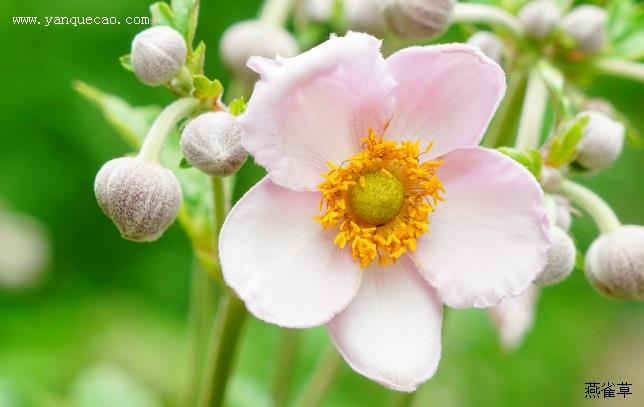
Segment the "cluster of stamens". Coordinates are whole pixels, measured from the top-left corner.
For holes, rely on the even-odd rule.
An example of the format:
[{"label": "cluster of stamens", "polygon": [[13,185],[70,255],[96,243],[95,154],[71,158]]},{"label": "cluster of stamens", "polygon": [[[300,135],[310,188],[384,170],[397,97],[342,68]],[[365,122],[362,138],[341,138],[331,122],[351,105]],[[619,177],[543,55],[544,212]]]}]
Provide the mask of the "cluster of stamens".
[{"label": "cluster of stamens", "polygon": [[325,213],[315,218],[324,228],[338,228],[334,242],[341,250],[349,243],[353,257],[365,269],[376,257],[381,265],[389,264],[409,250],[415,250],[417,238],[429,230],[429,213],[433,211],[436,204],[443,199],[440,194],[445,191],[435,172],[442,163],[438,160],[420,161],[420,156],[431,150],[431,143],[421,152],[420,142],[400,142],[384,140],[370,129],[368,137],[363,138],[363,150],[345,161],[339,166],[328,162],[330,170],[323,175],[324,180],[318,187],[322,194],[320,209]]}]

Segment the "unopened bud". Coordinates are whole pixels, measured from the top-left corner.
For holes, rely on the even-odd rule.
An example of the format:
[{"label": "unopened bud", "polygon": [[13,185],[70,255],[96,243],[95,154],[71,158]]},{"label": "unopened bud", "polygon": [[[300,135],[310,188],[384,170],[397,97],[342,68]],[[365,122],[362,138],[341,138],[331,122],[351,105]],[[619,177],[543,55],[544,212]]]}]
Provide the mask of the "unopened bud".
[{"label": "unopened bud", "polygon": [[501,39],[496,34],[485,31],[479,31],[473,35],[467,40],[467,44],[477,47],[489,58],[498,63],[501,64],[504,50],[504,45]]},{"label": "unopened bud", "polygon": [[183,153],[187,161],[194,167],[211,176],[228,176],[236,172],[244,164],[248,154],[241,144],[241,138],[242,130],[235,116],[226,112],[209,112],[200,115],[187,124],[182,134],[181,145]]},{"label": "unopened bud", "polygon": [[132,66],[136,75],[143,83],[154,86],[168,82],[173,78],[184,63],[186,59],[187,50],[185,41],[181,34],[172,28],[165,26],[156,26],[147,29],[136,35],[132,43],[131,52],[131,60]]},{"label": "unopened bud", "polygon": [[383,6],[383,10],[385,21],[390,30],[396,34],[400,38],[411,40],[416,40],[429,39],[437,36],[447,29],[451,21],[455,0],[384,0]]},{"label": "unopened bud", "polygon": [[96,177],[94,188],[99,205],[105,214],[112,219],[125,239],[137,241],[153,241],[159,238],[168,227],[173,223],[177,216],[182,198],[180,186],[174,174],[169,170],[156,163],[137,157],[124,157],[110,160],[101,168]]},{"label": "unopened bud", "polygon": [[385,32],[385,24],[381,8],[380,0],[343,0],[343,9],[347,23],[348,28],[353,31],[364,32],[379,36]]},{"label": "unopened bud", "polygon": [[527,34],[532,37],[538,39],[542,39],[548,37],[559,22],[561,15],[561,11],[557,4],[552,0],[538,0],[527,3],[520,11],[518,17],[522,24]]},{"label": "unopened bud", "polygon": [[584,130],[582,138],[577,147],[577,153],[576,162],[589,171],[598,171],[610,167],[622,152],[624,141],[625,129],[623,124],[613,120],[605,114],[594,111],[587,111],[580,114],[589,116],[589,121]]},{"label": "unopened bud", "polygon": [[44,272],[50,256],[50,247],[44,227],[36,220],[28,216],[7,211],[0,208],[0,287],[11,290],[27,288],[36,284]]},{"label": "unopened bud", "polygon": [[541,172],[540,181],[542,188],[547,192],[557,192],[560,188],[564,178],[560,171],[556,168],[548,166],[544,166]]},{"label": "unopened bud", "polygon": [[560,282],[570,275],[574,268],[576,256],[576,249],[572,240],[565,231],[556,226],[551,228],[552,243],[546,254],[546,266],[534,281],[535,285],[542,287],[555,284]]},{"label": "unopened bud", "polygon": [[325,22],[330,19],[334,8],[335,0],[304,0],[296,4],[298,16],[302,17],[306,20],[317,22]]},{"label": "unopened bud", "polygon": [[556,210],[556,220],[555,224],[560,228],[565,231],[569,231],[572,221],[572,209],[568,200],[562,196],[558,195],[555,196]]},{"label": "unopened bud", "polygon": [[260,56],[272,58],[278,55],[284,57],[296,56],[300,51],[296,41],[290,33],[284,29],[258,20],[248,20],[234,24],[225,31],[220,41],[220,54],[223,62],[233,73],[244,79],[254,78],[254,73],[245,65],[251,56]]},{"label": "unopened bud", "polygon": [[581,5],[572,9],[562,20],[561,26],[565,33],[571,37],[575,41],[578,48],[586,54],[594,54],[600,51],[604,46],[606,39],[606,31],[607,13],[603,8],[592,5]]},{"label": "unopened bud", "polygon": [[615,110],[611,103],[604,99],[600,98],[590,98],[585,101],[583,105],[584,110],[600,112],[610,117],[614,116]]},{"label": "unopened bud", "polygon": [[588,280],[601,293],[612,298],[630,300],[644,300],[644,227],[637,225],[625,225],[609,233],[602,235],[593,242],[586,255],[585,262],[585,269]]}]

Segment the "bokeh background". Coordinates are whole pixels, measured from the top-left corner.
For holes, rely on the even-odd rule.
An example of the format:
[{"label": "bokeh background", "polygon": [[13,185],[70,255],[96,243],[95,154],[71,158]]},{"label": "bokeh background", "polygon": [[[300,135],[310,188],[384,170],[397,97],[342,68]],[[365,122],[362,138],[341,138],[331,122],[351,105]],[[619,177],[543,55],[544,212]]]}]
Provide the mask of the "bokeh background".
[{"label": "bokeh background", "polygon": [[[118,57],[128,52],[131,38],[144,27],[131,25],[103,26],[42,26],[12,25],[10,16],[148,16],[148,0],[113,0],[105,3],[79,0],[3,0],[0,4],[0,69],[0,200],[13,210],[30,214],[45,224],[53,256],[41,281],[25,291],[0,287],[0,406],[173,406],[179,403],[187,367],[187,310],[192,260],[189,242],[177,224],[155,244],[136,244],[122,240],[109,219],[97,207],[92,188],[94,176],[105,160],[128,153],[128,147],[103,119],[100,112],[72,89],[72,81],[79,79],[122,97],[133,105],[162,104],[172,101],[167,91],[144,86],[119,66]],[[628,399],[608,401],[618,406],[644,405],[644,308],[641,303],[619,303],[600,296],[586,282],[582,272],[577,271],[566,282],[541,292],[535,326],[518,352],[503,352],[493,325],[482,310],[448,310],[444,327],[443,356],[437,375],[420,389],[415,405],[458,406],[577,406],[602,404],[605,400],[584,400],[585,381],[629,381],[633,394]],[[277,362],[273,359],[279,330],[252,319],[242,346],[229,403],[236,406],[270,406],[266,393]],[[624,223],[644,224],[644,156],[642,151],[629,146],[613,169],[581,182],[592,187],[612,205]],[[228,75],[218,61],[217,44],[224,29],[233,22],[257,15],[260,0],[203,0],[197,37],[208,43],[206,73],[227,83]],[[396,395],[344,368],[324,402],[329,406],[386,406],[394,402]],[[644,85],[598,77],[587,89],[590,94],[603,95],[630,118],[638,129],[644,130]],[[323,328],[302,332],[295,379],[296,387],[305,379],[328,340]],[[584,251],[596,234],[595,226],[586,218],[575,221],[573,233]],[[248,163],[237,194],[261,177],[261,171]]]}]

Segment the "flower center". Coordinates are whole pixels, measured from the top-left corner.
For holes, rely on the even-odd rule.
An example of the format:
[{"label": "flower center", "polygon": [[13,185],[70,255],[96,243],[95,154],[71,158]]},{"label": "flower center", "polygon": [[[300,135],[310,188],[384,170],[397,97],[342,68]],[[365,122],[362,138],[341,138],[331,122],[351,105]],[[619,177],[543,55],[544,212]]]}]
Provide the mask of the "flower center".
[{"label": "flower center", "polygon": [[404,195],[404,189],[400,179],[382,168],[381,170],[370,172],[360,177],[360,182],[351,188],[349,203],[352,210],[356,218],[367,224],[375,226],[380,226],[387,223],[395,218],[400,212],[403,205]]},{"label": "flower center", "polygon": [[[417,238],[429,230],[429,214],[437,203],[443,199],[441,195],[444,190],[435,172],[443,162],[430,160],[420,161],[421,152],[419,142],[404,142],[386,141],[369,130],[369,136],[363,139],[363,150],[346,160],[339,166],[328,162],[330,170],[322,175],[324,180],[318,187],[322,195],[320,206],[323,213],[315,218],[324,228],[337,228],[334,244],[342,249],[349,244],[354,259],[366,268],[376,257],[381,265],[389,264],[409,250],[415,250]],[[431,148],[430,144],[422,153],[428,152]]]}]

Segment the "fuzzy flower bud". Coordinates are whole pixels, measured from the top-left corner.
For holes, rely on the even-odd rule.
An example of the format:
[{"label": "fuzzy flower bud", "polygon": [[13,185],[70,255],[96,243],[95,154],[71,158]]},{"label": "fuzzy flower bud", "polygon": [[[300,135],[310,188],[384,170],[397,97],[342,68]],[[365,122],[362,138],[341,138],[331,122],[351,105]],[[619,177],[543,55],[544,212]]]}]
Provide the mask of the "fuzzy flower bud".
[{"label": "fuzzy flower bud", "polygon": [[384,33],[385,29],[385,24],[381,9],[381,5],[379,0],[343,0],[343,8],[348,28],[355,31],[366,32],[375,35],[380,35]]},{"label": "fuzzy flower bud", "polygon": [[300,16],[306,20],[317,22],[327,22],[332,16],[335,0],[304,0],[296,3],[296,12],[298,16]]},{"label": "fuzzy flower bud", "polygon": [[242,130],[235,116],[226,112],[209,112],[200,115],[187,124],[182,134],[181,145],[184,156],[191,165],[209,175],[214,176],[228,176],[236,172],[244,164],[248,154],[241,144],[241,138]]},{"label": "fuzzy flower bud", "polygon": [[184,63],[186,59],[187,50],[185,41],[181,34],[172,28],[165,26],[156,26],[147,29],[136,35],[132,43],[131,52],[131,60],[132,66],[136,75],[143,83],[154,86],[168,82],[173,78]]},{"label": "fuzzy flower bud", "polygon": [[584,130],[583,136],[577,147],[577,163],[589,171],[596,171],[605,169],[611,166],[621,153],[623,148],[625,131],[623,124],[613,120],[605,114],[594,111],[581,112],[581,114],[588,115],[590,120]]},{"label": "fuzzy flower bud", "polygon": [[296,41],[290,33],[281,27],[274,26],[258,20],[249,20],[235,23],[225,31],[220,41],[220,54],[223,62],[232,72],[242,78],[251,79],[255,77],[253,72],[245,66],[250,56],[260,56],[273,58],[277,55],[284,57],[291,57],[299,53],[299,48]]},{"label": "fuzzy flower bud", "polygon": [[178,213],[182,197],[181,191],[178,181],[173,173],[159,164],[137,157],[123,157],[108,161],[99,171],[96,177],[94,187],[99,206],[107,216],[111,218],[125,239],[137,241],[153,241],[159,238],[163,233],[174,221]]},{"label": "fuzzy flower bud", "polygon": [[534,284],[541,287],[555,284],[560,282],[570,275],[574,268],[576,256],[576,249],[572,240],[564,230],[556,226],[551,228],[552,244],[547,252],[546,265],[544,269],[535,280]]},{"label": "fuzzy flower bud", "polygon": [[437,36],[447,29],[450,23],[454,7],[455,0],[384,0],[383,6],[383,10],[385,21],[392,32],[402,39],[415,40],[429,39]]},{"label": "fuzzy flower bud", "polygon": [[631,300],[644,300],[644,227],[637,225],[625,225],[609,233],[602,235],[593,242],[588,251],[585,258],[586,275],[591,284],[601,293],[611,298]]},{"label": "fuzzy flower bud", "polygon": [[606,39],[606,30],[607,12],[600,7],[592,5],[581,5],[572,9],[563,19],[561,23],[561,27],[576,43],[579,49],[587,54],[594,54],[600,51],[604,46]]},{"label": "fuzzy flower bud", "polygon": [[503,55],[504,45],[501,39],[496,34],[485,31],[479,31],[473,35],[467,40],[467,44],[477,47],[488,57],[501,65]]},{"label": "fuzzy flower bud", "polygon": [[569,201],[562,196],[558,195],[555,196],[556,208],[556,225],[560,228],[565,231],[569,231],[572,221],[572,209]]},{"label": "fuzzy flower bud", "polygon": [[527,3],[520,11],[518,17],[522,24],[527,34],[532,37],[538,39],[543,39],[550,35],[559,22],[561,16],[561,12],[557,4],[551,0],[538,0]]}]

